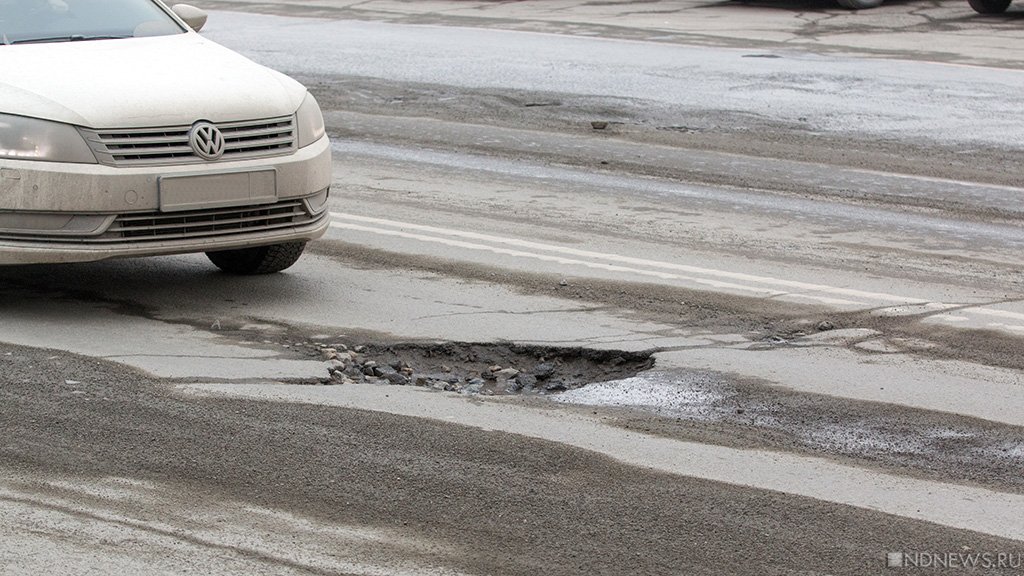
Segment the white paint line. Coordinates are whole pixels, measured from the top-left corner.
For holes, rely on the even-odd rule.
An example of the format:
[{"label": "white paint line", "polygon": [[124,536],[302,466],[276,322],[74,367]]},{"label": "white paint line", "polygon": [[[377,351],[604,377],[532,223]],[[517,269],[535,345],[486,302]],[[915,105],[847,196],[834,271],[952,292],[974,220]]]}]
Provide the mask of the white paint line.
[{"label": "white paint line", "polygon": [[[659,261],[584,250],[518,239],[501,237],[460,230],[455,230],[342,213],[332,212],[334,218],[450,236],[563,254],[576,257],[594,259],[646,267],[663,269],[767,285],[805,292],[810,291],[877,301],[889,301],[907,304],[926,304],[928,300],[912,299],[900,296],[780,279]],[[851,303],[855,302],[842,300],[836,302]],[[793,294],[790,292],[779,292],[779,294]]]},{"label": "white paint line", "polygon": [[[972,307],[892,294],[831,286],[748,274],[591,251],[524,240],[337,212],[330,212],[334,219],[365,223],[372,226],[332,222],[332,227],[405,238],[500,254],[627,273],[664,279],[681,280],[718,288],[758,294],[762,296],[796,298],[838,306],[867,306],[873,303],[888,304],[895,302],[903,306],[921,306],[935,311],[956,309],[961,314],[974,314],[1024,322],[1024,313],[1003,310],[981,306]],[[463,242],[397,230],[386,230],[379,227],[394,228],[555,253],[575,257],[567,258],[500,248],[474,242]],[[688,273],[684,275],[588,261],[581,258]],[[725,282],[699,277],[701,275],[728,279],[734,282]],[[815,295],[815,293],[843,296],[860,300]],[[745,282],[766,287],[760,288],[735,282]],[[1014,331],[1023,327],[1011,326]]]},{"label": "white paint line", "polygon": [[436,392],[369,385],[353,385],[341,387],[262,385],[181,385],[178,389],[203,395],[219,395],[375,410],[399,415],[430,418],[488,430],[524,435],[574,446],[610,456],[624,463],[680,475],[781,492],[1013,539],[1024,540],[1024,495],[997,492],[977,487],[923,480],[866,470],[824,459],[769,451],[744,450],[669,439],[623,430],[578,414],[531,408],[502,401],[469,402],[464,398]]},{"label": "white paint line", "polygon": [[[1024,196],[1024,188],[1014,186],[1006,185],[973,182],[953,179],[916,175],[857,168],[846,168],[845,170],[850,172],[886,178],[894,178],[912,181],[932,183],[971,188],[1006,191],[1016,193]],[[815,165],[811,163],[803,163],[809,165]]]},{"label": "white paint line", "polygon": [[753,293],[761,297],[785,297],[805,299],[827,304],[848,306],[862,304],[857,302],[808,294],[791,293],[697,277],[664,272],[660,272],[581,260],[496,247],[487,245],[393,230],[388,230],[355,224],[332,222],[330,227],[388,236],[397,237],[467,249],[491,252],[496,254],[533,259],[567,265],[576,265],[590,268],[658,278],[664,280],[680,280],[721,289]]}]

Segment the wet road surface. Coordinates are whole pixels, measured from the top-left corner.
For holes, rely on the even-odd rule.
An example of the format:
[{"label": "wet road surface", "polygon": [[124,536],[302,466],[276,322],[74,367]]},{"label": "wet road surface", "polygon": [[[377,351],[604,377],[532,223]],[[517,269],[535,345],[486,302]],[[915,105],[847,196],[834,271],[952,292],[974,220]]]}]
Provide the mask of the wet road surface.
[{"label": "wet road surface", "polygon": [[[6,269],[1,272],[0,505],[8,521],[0,532],[0,568],[11,574],[50,572],[437,574],[862,574],[883,572],[889,551],[1020,553],[1024,530],[1024,436],[1021,182],[1017,165],[1024,125],[991,109],[1013,109],[1022,76],[1015,69],[952,66],[968,57],[924,57],[908,33],[901,49],[933,63],[837,55],[838,40],[814,53],[782,49],[756,33],[698,48],[630,16],[625,27],[584,38],[568,19],[539,34],[521,31],[539,20],[409,12],[411,3],[371,3],[379,17],[339,1],[311,9],[278,4],[243,13],[214,11],[207,36],[306,81],[321,102],[336,149],[331,231],[287,274],[256,278],[227,278],[198,256]],[[653,357],[653,369],[628,372],[607,362],[630,352]],[[489,366],[529,376],[505,394]],[[345,351],[344,374],[327,360],[327,349]],[[580,6],[576,18],[600,18]]]}]

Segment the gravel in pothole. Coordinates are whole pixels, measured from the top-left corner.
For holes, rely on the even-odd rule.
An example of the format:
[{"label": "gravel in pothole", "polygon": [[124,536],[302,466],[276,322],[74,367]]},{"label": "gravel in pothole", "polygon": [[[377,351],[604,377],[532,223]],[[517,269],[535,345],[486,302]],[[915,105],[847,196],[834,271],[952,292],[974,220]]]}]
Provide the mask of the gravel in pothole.
[{"label": "gravel in pothole", "polygon": [[522,345],[512,344],[439,343],[429,344],[410,343],[386,345],[372,344],[349,347],[341,344],[323,345],[319,352],[327,363],[334,383],[366,382],[417,386],[470,394],[494,395],[517,394],[545,394],[576,389],[592,383],[628,378],[651,368],[654,363],[651,352],[634,352]]}]

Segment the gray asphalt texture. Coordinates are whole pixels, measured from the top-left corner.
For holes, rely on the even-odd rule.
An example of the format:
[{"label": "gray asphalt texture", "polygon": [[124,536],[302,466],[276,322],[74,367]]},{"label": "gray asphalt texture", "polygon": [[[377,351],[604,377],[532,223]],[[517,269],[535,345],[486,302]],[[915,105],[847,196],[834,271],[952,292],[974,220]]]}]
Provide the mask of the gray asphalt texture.
[{"label": "gray asphalt texture", "polygon": [[[274,36],[266,33],[280,22],[265,16],[220,13],[211,22],[210,35],[302,78],[319,98],[339,147],[335,208],[466,229],[483,217],[496,232],[529,238],[537,229],[585,243],[595,236],[662,254],[678,250],[737,256],[751,263],[800,264],[868,278],[979,290],[1010,301],[1020,294],[1021,211],[1013,188],[1019,184],[1020,121],[989,113],[992,108],[1011,108],[1023,77],[994,70],[946,71],[956,84],[931,99],[928,80],[902,94],[903,80],[933,65],[835,60],[836,73],[818,74],[813,56],[769,58],[759,49],[719,55],[691,70],[674,68],[673,57],[700,59],[689,47],[603,45],[600,39],[550,37],[523,50],[465,51],[444,65],[452,43],[479,49],[487,32],[423,29],[406,36],[381,25],[301,20]],[[384,528],[446,545],[412,552],[380,543],[421,563],[477,574],[875,574],[884,572],[885,553],[894,550],[1020,552],[1020,543],[818,500],[648,471],[552,442],[383,413],[321,406],[198,397],[120,365],[63,352],[0,344],[0,477],[22,473],[78,483],[113,477],[153,481],[176,487],[174,502],[157,502],[146,513],[155,519],[211,501],[274,508],[332,525]],[[924,339],[929,346],[905,352],[921,362],[962,361],[1020,370],[1020,339],[1002,332],[939,328],[923,314],[893,318],[657,285],[589,278],[560,283],[557,276],[328,239],[311,246],[309,254],[340,266],[247,282],[228,280],[190,259],[11,269],[0,275],[0,291],[9,307],[54,308],[38,317],[61,327],[60,305],[97,305],[110,312],[109,328],[128,316],[207,330],[216,319],[219,337],[252,345],[239,327],[251,322],[276,323],[281,332],[257,345],[300,359],[295,344],[325,330],[381,343],[404,341],[388,323],[345,329],[346,311],[321,300],[361,290],[389,291],[387,281],[366,288],[329,275],[371,270],[395,280],[416,277],[506,288],[526,297],[549,297],[604,308],[631,319],[782,343],[825,318],[840,328],[870,328],[892,338]],[[624,428],[700,442],[822,456],[888,472],[1021,492],[1018,461],[992,452],[1021,441],[1020,429],[939,413],[789,392],[726,374],[715,385],[735,395],[699,414],[615,412],[612,419]],[[568,199],[527,204],[514,194],[475,205],[442,185],[456,174]],[[380,165],[394,179],[370,190],[348,182],[346,169]],[[977,435],[974,439],[940,438],[917,454],[900,446],[930,428]],[[316,574],[328,571],[292,558],[250,554],[253,562]],[[954,119],[946,116],[967,91],[980,87],[999,96],[1000,105],[973,99]],[[751,214],[764,220],[742,232],[716,231],[715,211],[740,229]],[[826,94],[871,94],[844,100],[847,114],[834,114]],[[962,180],[905,182],[875,170]],[[572,74],[549,73],[542,64],[545,57],[572,63]],[[606,69],[576,57],[600,47]],[[838,422],[849,426],[808,440],[806,435]],[[331,306],[333,327],[309,326]],[[690,91],[695,75],[705,76],[715,85]],[[17,562],[5,566],[0,553],[0,573],[20,574]],[[636,69],[627,64],[652,53],[658,57]],[[876,452],[864,451],[879,439],[890,443]],[[689,185],[715,187],[704,198]],[[306,49],[319,36],[331,41]],[[702,216],[702,225],[678,224]]]},{"label": "gray asphalt texture", "polygon": [[[0,345],[0,467],[80,479],[113,475],[174,483],[189,492],[282,509],[329,522],[394,528],[456,544],[465,554],[424,559],[475,574],[865,574],[881,569],[888,550],[1016,550],[1015,543],[862,510],[767,492],[647,472],[590,453],[540,441],[378,413],[313,406],[182,397],[166,385],[124,368],[64,353]],[[68,377],[85,374],[79,384],[65,384]]]}]

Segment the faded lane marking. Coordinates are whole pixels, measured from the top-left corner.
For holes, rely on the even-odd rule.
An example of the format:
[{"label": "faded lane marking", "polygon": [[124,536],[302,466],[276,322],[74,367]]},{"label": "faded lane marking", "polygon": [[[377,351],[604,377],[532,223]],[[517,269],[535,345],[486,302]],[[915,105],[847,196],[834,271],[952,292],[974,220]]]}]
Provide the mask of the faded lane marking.
[{"label": "faded lane marking", "polygon": [[[975,307],[932,301],[913,297],[776,278],[586,250],[531,241],[338,212],[331,212],[333,228],[364,232],[516,257],[637,275],[665,280],[678,280],[724,290],[733,290],[762,297],[802,299],[828,305],[847,307],[874,307],[878,305],[915,305],[936,312],[935,319],[953,323],[962,322],[963,315],[973,314],[1014,321],[1014,324],[1000,324],[1000,328],[1015,332],[1024,330],[1024,313],[1002,310],[980,306]],[[947,320],[942,310],[956,310]],[[510,246],[526,250],[516,250],[500,246]],[[995,323],[985,322],[991,328]]]},{"label": "faded lane marking", "polygon": [[575,265],[615,272],[622,272],[668,280],[682,280],[721,289],[729,289],[753,293],[765,297],[779,297],[783,296],[808,299],[830,304],[845,305],[855,305],[860,303],[853,301],[771,290],[691,276],[632,268],[623,266],[528,252],[430,236],[393,230],[384,230],[363,225],[332,222],[331,227],[440,244],[466,249],[491,252],[496,254],[533,259],[567,265]]}]

